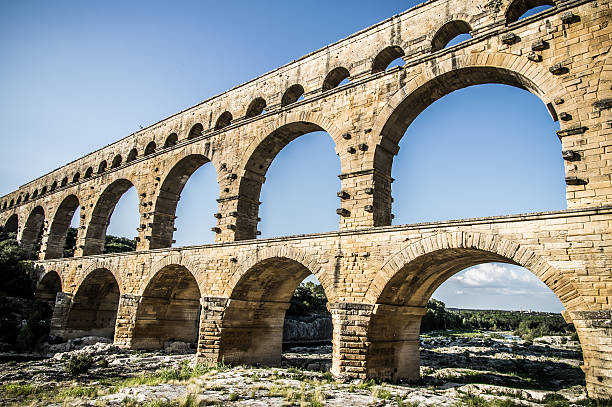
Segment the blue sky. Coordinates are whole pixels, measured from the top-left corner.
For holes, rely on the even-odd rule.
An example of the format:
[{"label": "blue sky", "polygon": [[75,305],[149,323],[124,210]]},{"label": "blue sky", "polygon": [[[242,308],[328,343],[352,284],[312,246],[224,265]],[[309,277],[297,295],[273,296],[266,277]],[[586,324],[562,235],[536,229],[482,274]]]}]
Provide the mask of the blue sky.
[{"label": "blue sky", "polygon": [[[176,112],[411,7],[418,1],[352,2],[347,1],[275,2],[104,2],[0,2],[0,122],[4,152],[1,167],[0,190],[3,194],[49,171]],[[443,98],[424,111],[408,129],[393,167],[394,224],[560,209],[565,207],[561,146],[554,132],[558,128],[539,99],[525,91],[500,85],[486,85],[460,90]],[[262,237],[336,230],[340,166],[330,137],[325,133],[310,133],[289,144],[272,163],[261,196]],[[434,296],[455,307],[559,310],[563,307],[552,293],[524,269],[505,265],[482,265],[463,272],[440,287]],[[218,191],[213,165],[205,165],[189,181],[179,202],[176,238],[178,246],[211,242]],[[108,233],[134,237],[138,223],[136,193],[129,190],[115,210]]]}]

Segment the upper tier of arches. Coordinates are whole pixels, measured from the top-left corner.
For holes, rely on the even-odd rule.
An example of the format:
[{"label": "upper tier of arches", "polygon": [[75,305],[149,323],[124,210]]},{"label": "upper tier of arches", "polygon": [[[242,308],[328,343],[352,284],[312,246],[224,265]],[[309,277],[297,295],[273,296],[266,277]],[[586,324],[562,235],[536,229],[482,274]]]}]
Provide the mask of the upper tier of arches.
[{"label": "upper tier of arches", "polygon": [[[193,123],[187,134],[185,128],[171,129],[154,136],[155,140],[150,140],[136,146],[129,142],[116,143],[119,151],[113,146],[104,149],[105,158],[96,163],[90,162],[79,165],[79,162],[70,165],[65,174],[48,176],[30,190],[24,190],[0,201],[0,210],[6,210],[34,199],[39,199],[46,194],[56,191],[58,185],[67,189],[73,184],[86,181],[94,176],[103,174],[109,169],[118,169],[134,162],[139,158],[160,152],[188,140],[192,140],[214,131],[223,131],[234,124],[238,124],[244,119],[253,118],[267,112],[265,108],[290,107],[302,96],[307,98],[313,95],[317,88],[311,89],[311,85],[306,86],[306,79],[295,83],[285,85],[285,89],[275,95],[276,100],[270,100],[271,96],[255,95],[243,98],[246,102],[241,108],[218,105],[218,113],[211,112],[211,118],[208,123],[199,122]],[[474,24],[481,24],[466,11],[447,18],[436,24],[435,21],[439,16],[434,17],[433,31],[425,35],[425,46],[420,48],[434,52],[442,50],[451,39],[459,34],[472,33]],[[392,61],[398,58],[406,60],[423,54],[414,52],[411,48],[411,40],[397,42],[366,51],[372,53],[367,59],[368,70],[374,74],[385,71]],[[557,0],[507,0],[490,14],[494,22],[502,19],[510,26],[531,10],[539,10],[542,6],[557,7]],[[318,91],[326,91],[336,88],[340,82],[360,73],[361,68],[357,62],[347,59],[344,63],[329,68],[326,74],[321,75],[321,82],[318,86]],[[405,16],[411,17],[409,10]],[[435,3],[427,6],[435,7]],[[211,120],[216,116],[216,121]]]}]

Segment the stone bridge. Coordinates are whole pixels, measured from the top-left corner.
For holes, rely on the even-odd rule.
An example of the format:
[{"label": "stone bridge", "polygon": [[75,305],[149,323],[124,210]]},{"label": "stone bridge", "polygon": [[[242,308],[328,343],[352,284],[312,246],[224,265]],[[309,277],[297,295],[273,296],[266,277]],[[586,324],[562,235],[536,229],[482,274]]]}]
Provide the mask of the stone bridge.
[{"label": "stone bridge", "polygon": [[[276,364],[280,361],[283,318],[291,295],[304,278],[314,273],[325,289],[334,323],[332,372],[336,375],[414,380],[419,376],[419,326],[428,298],[441,283],[464,268],[486,262],[503,262],[525,266],[552,289],[566,307],[565,318],[576,326],[584,352],[584,369],[590,396],[612,396],[612,57],[612,13],[609,0],[431,0],[150,126],[45,175],[0,198],[0,225],[16,234],[21,245],[31,251],[42,232],[37,268],[38,296],[55,302],[53,332],[65,338],[88,334],[111,336],[119,346],[154,349],[169,340],[198,341],[198,357],[211,362]],[[564,160],[568,210],[391,227],[391,168],[401,138],[412,121],[434,101],[458,89],[489,82],[524,88],[539,97],[560,126],[559,137],[559,160]],[[259,193],[272,160],[290,141],[311,131],[326,131],[332,138],[341,163],[339,202],[339,232],[257,240]],[[195,170],[209,162],[217,169],[219,189],[215,245],[172,248],[175,212],[183,186]],[[138,191],[140,216],[136,252],[102,255],[108,221],[119,198],[132,186]],[[70,221],[78,207],[81,215],[74,258],[61,258]],[[527,10],[542,4],[552,8],[519,20]],[[446,48],[453,37],[467,33],[473,38]],[[396,58],[403,58],[404,66],[387,68]]]}]

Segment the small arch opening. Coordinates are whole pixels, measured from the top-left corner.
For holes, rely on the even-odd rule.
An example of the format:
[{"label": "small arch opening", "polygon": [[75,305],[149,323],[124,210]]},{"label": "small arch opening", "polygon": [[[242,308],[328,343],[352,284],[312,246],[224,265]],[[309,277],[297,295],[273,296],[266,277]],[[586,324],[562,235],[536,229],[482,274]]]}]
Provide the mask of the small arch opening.
[{"label": "small arch opening", "polygon": [[389,46],[382,50],[374,59],[372,65],[372,73],[376,73],[383,72],[397,66],[403,66],[404,62],[402,58],[405,54],[404,50],[398,46]]},{"label": "small arch opening", "polygon": [[28,193],[26,193],[24,197],[24,202],[27,202],[30,198],[30,194]]},{"label": "small arch opening", "polygon": [[265,112],[266,102],[262,97],[257,97],[250,103],[247,109],[245,117],[248,118],[255,117],[264,113]]},{"label": "small arch opening", "polygon": [[35,189],[33,193],[32,194],[32,199],[33,199],[37,198],[39,194],[38,189]]},{"label": "small arch opening", "polygon": [[57,187],[57,181],[55,181],[51,184],[50,189],[50,191],[54,191]]},{"label": "small arch opening", "polygon": [[301,98],[303,99],[304,92],[304,88],[299,84],[294,84],[287,89],[282,97],[281,106],[286,106],[293,103],[297,102]]},{"label": "small arch opening", "polygon": [[178,135],[175,133],[171,133],[166,139],[164,144],[164,148],[168,148],[172,147],[176,145],[178,141]]},{"label": "small arch opening", "polygon": [[10,207],[14,206],[15,202],[14,203],[14,199],[11,199],[9,207]]},{"label": "small arch opening", "polygon": [[119,154],[115,156],[112,161],[111,168],[117,168],[121,166],[123,160],[121,155]]},{"label": "small arch opening", "polygon": [[80,173],[78,172],[76,173],[75,173],[72,179],[72,183],[75,183],[79,181],[80,179]]},{"label": "small arch opening", "polygon": [[202,124],[200,123],[196,123],[190,130],[188,135],[188,139],[193,139],[199,137],[203,135],[203,131],[204,129]]},{"label": "small arch opening", "polygon": [[17,204],[20,204],[22,200],[22,198],[20,195],[17,199]]},{"label": "small arch opening", "polygon": [[506,13],[506,22],[509,24],[518,21],[554,7],[556,2],[553,0],[515,0],[510,5]]},{"label": "small arch opening", "polygon": [[459,44],[459,43],[472,38],[470,34],[471,30],[471,26],[466,22],[462,20],[453,20],[443,25],[436,33],[432,41],[432,52],[434,52]]},{"label": "small arch opening", "polygon": [[63,178],[61,182],[61,186],[63,187],[67,185],[68,183],[68,178],[67,176]]},{"label": "small arch opening", "polygon": [[137,150],[138,149],[134,148],[132,149],[131,149],[128,155],[126,162],[130,162],[134,161],[137,157]]},{"label": "small arch opening", "polygon": [[45,185],[41,190],[40,195],[43,195],[47,193],[47,188]]},{"label": "small arch opening", "polygon": [[107,168],[107,164],[106,160],[104,160],[99,164],[98,171],[99,174],[105,172]]},{"label": "small arch opening", "polygon": [[144,152],[144,156],[146,156],[150,155],[154,153],[156,149],[156,143],[153,141],[149,142],[146,147]]},{"label": "small arch opening", "polygon": [[323,85],[322,90],[325,91],[335,88],[343,84],[349,83],[350,72],[346,68],[342,67],[337,67],[328,73],[324,81]]},{"label": "small arch opening", "polygon": [[233,118],[232,114],[228,111],[224,111],[219,117],[215,125],[215,130],[219,130],[230,125]]},{"label": "small arch opening", "polygon": [[93,169],[92,167],[88,167],[85,173],[84,177],[85,179],[90,178],[92,177],[93,173]]}]

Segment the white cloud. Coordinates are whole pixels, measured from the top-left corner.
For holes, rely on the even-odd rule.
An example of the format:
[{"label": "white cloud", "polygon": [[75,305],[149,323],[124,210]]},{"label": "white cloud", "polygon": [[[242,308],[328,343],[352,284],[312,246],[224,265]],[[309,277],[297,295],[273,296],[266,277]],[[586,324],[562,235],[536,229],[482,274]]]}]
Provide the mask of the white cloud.
[{"label": "white cloud", "polygon": [[530,285],[540,281],[530,273],[518,272],[503,264],[491,263],[486,263],[471,268],[451,278],[456,281],[461,285],[469,287],[500,288],[508,289],[508,285],[512,287],[518,285],[522,286],[526,284]]}]

